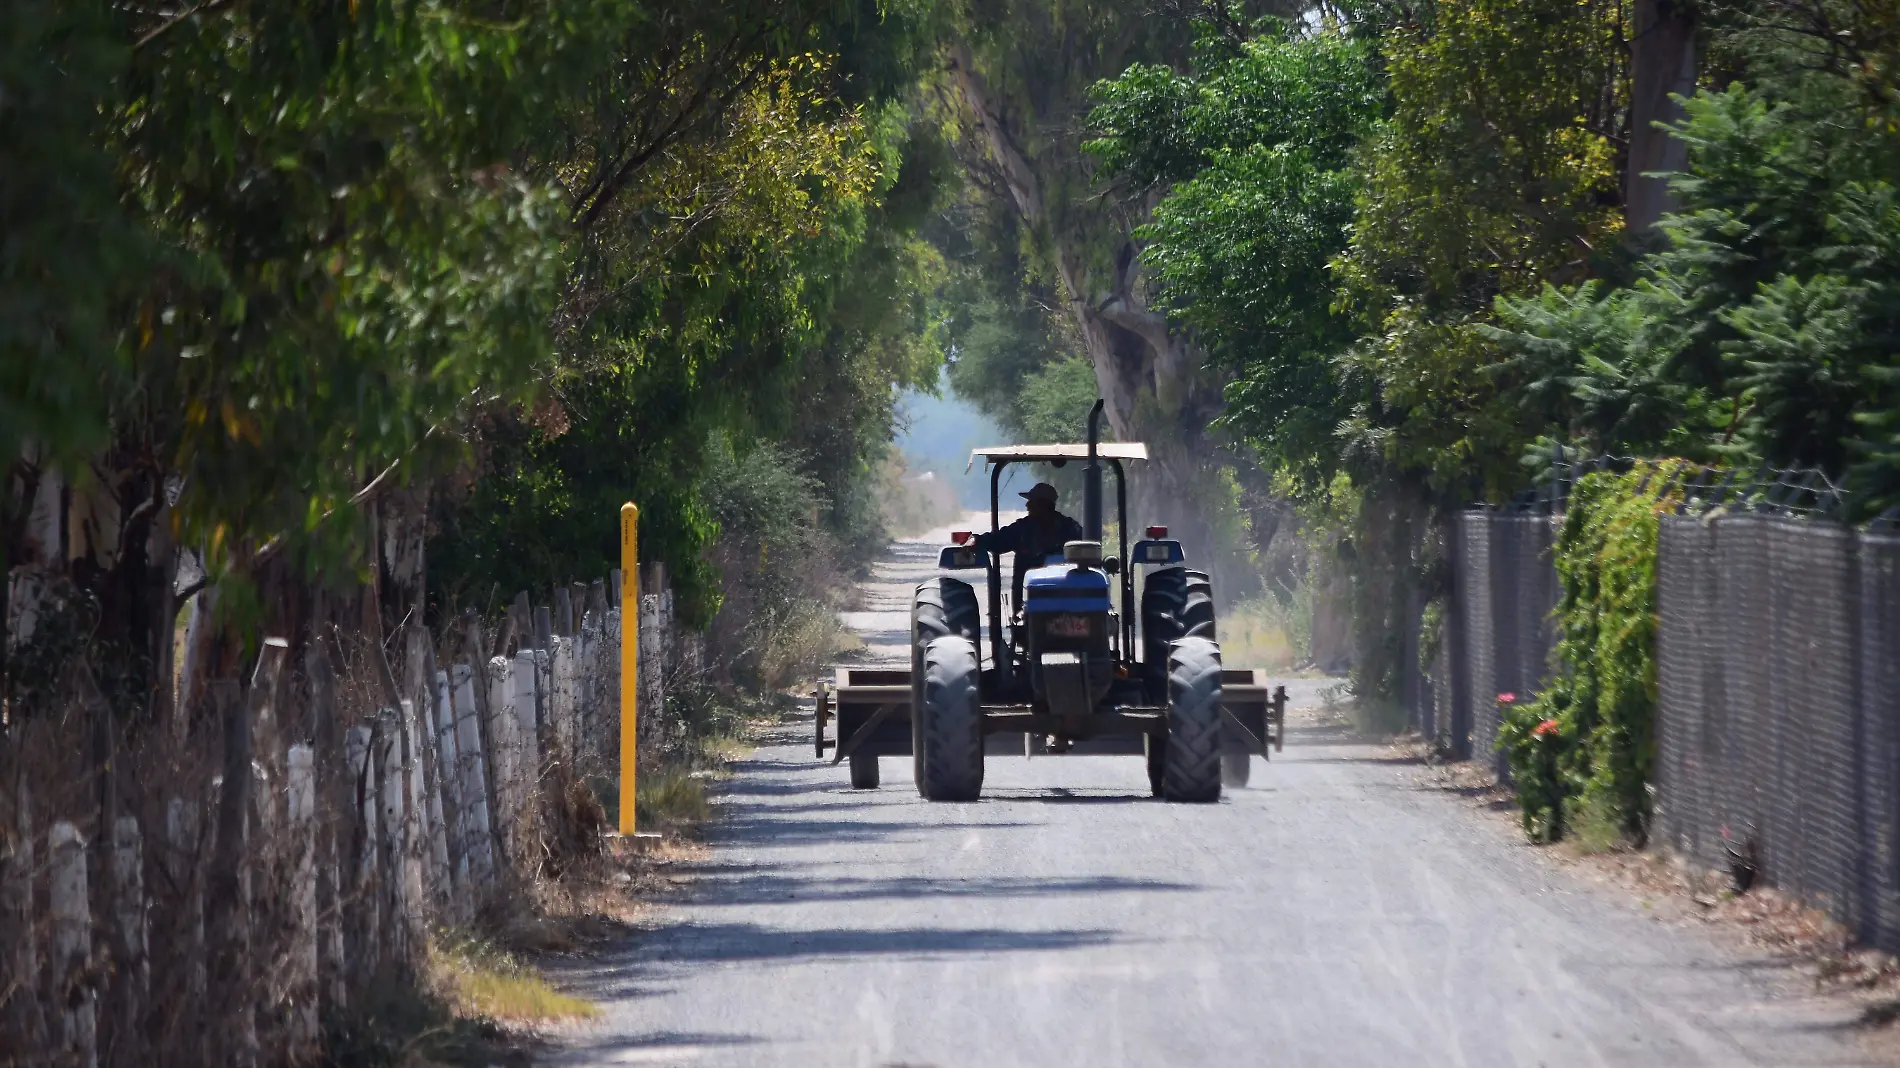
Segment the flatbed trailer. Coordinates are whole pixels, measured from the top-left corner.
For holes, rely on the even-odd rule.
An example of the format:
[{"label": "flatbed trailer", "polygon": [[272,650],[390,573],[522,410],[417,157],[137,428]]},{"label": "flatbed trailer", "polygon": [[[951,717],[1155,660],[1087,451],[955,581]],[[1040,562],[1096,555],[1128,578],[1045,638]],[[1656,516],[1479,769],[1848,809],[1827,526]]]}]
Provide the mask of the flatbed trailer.
[{"label": "flatbed trailer", "polygon": [[[906,667],[838,667],[830,683],[821,683],[813,694],[815,709],[814,756],[822,760],[829,754],[833,765],[850,762],[852,784],[860,789],[879,786],[878,758],[913,756],[912,672]],[[1052,719],[1047,723],[1025,705],[984,705],[985,756],[1102,755],[1141,755],[1146,734],[1163,730],[1159,710],[1134,706],[1106,713],[1153,721],[1153,728],[1100,734],[1076,740],[1058,754],[1043,742],[1059,725]],[[1258,668],[1221,668],[1222,755],[1269,758],[1284,747],[1286,693],[1283,685],[1270,685],[1266,672]]]}]

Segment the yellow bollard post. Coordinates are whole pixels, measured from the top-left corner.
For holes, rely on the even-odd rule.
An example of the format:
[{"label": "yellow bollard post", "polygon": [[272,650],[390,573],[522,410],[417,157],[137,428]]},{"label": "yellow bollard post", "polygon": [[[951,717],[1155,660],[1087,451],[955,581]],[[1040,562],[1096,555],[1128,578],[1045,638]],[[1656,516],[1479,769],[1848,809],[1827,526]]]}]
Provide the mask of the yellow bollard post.
[{"label": "yellow bollard post", "polygon": [[620,712],[621,716],[619,830],[622,835],[632,837],[636,832],[637,720],[639,599],[637,545],[638,508],[629,501],[620,510],[620,531],[622,578],[620,594],[621,606],[621,643]]}]

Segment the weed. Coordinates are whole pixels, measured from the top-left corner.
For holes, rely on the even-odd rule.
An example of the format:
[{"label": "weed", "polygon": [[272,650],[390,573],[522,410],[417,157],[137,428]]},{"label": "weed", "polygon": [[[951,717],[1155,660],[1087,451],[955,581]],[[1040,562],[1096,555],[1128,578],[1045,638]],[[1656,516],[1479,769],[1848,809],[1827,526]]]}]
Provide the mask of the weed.
[{"label": "weed", "polygon": [[465,933],[441,931],[431,945],[428,960],[429,984],[458,1018],[496,1021],[517,1025],[533,1025],[575,1018],[591,1018],[597,1011],[590,1002],[558,992],[538,971],[486,940]]},{"label": "weed", "polygon": [[496,1019],[458,1015],[444,998],[406,982],[385,977],[362,988],[347,1017],[327,1020],[323,1063],[334,1068],[425,1068],[436,1065],[482,1068],[489,1066],[528,1064],[529,1060]]},{"label": "weed", "polygon": [[652,770],[643,770],[637,778],[636,803],[643,827],[673,833],[693,833],[711,817],[711,807],[707,795],[705,773],[674,765],[665,765]]},{"label": "weed", "polygon": [[1571,807],[1571,812],[1564,818],[1578,852],[1586,854],[1606,853],[1629,846],[1629,839],[1616,806],[1602,794],[1587,793]]}]

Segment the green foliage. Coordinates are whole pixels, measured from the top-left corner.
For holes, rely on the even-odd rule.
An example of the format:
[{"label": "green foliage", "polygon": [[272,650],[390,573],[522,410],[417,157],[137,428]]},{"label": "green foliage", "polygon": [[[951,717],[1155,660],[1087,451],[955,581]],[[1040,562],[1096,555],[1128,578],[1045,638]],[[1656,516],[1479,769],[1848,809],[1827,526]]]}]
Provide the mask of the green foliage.
[{"label": "green foliage", "polygon": [[1100,392],[1093,366],[1085,357],[1070,356],[1045,365],[1023,381],[1018,402],[1023,432],[1027,440],[1041,442],[1083,441],[1086,437],[1088,415]]},{"label": "green foliage", "polygon": [[119,204],[111,154],[104,149],[100,112],[126,56],[111,34],[106,5],[68,0],[24,0],[8,7],[8,32],[0,43],[0,229],[6,236],[7,255],[0,257],[0,471],[9,470],[29,441],[42,459],[68,459],[102,443],[106,433],[106,400],[122,385],[126,369],[118,357],[115,306],[131,294],[137,271],[148,267],[153,250]]},{"label": "green foliage", "polygon": [[240,6],[209,17],[182,18],[134,49],[114,111],[121,173],[138,178],[130,197],[174,264],[146,293],[125,342],[138,378],[133,393],[117,400],[155,463],[180,477],[180,533],[219,556],[274,535],[309,533],[379,470],[406,456],[477,397],[523,398],[549,345],[548,327],[559,282],[560,205],[553,190],[494,165],[507,158],[545,83],[523,76],[519,64],[553,61],[567,42],[523,25],[472,20],[450,3],[370,3],[344,18],[327,5]]},{"label": "green foliage", "polygon": [[1355,39],[1323,31],[1309,37],[1261,36],[1236,45],[1212,34],[1201,39],[1189,74],[1141,64],[1098,86],[1090,124],[1102,135],[1085,145],[1113,176],[1138,186],[1172,183],[1138,234],[1147,244],[1142,257],[1160,279],[1163,301],[1238,377],[1228,388],[1229,419],[1255,445],[1316,486],[1338,463],[1336,427],[1345,413],[1333,361],[1352,337],[1351,320],[1336,312],[1326,264],[1346,249],[1359,178],[1351,153],[1382,112],[1384,96],[1367,50]]},{"label": "green foliage", "polygon": [[823,501],[819,481],[801,471],[800,457],[759,446],[741,455],[722,445],[713,449],[702,491],[710,514],[723,532],[713,560],[719,571],[725,602],[712,630],[716,641],[728,654],[724,670],[729,680],[755,693],[769,694],[809,676],[834,647],[838,626],[835,615],[845,591],[836,540],[813,521]]},{"label": "green foliage", "polygon": [[[818,92],[825,65],[813,61],[736,116],[729,140],[660,165],[656,183],[678,183],[683,204],[696,203],[705,183],[720,182],[744,204],[743,211],[706,211],[650,278],[638,261],[652,250],[639,244],[613,270],[631,272],[616,300],[595,310],[584,332],[571,333],[549,409],[503,414],[487,432],[481,475],[444,516],[431,552],[438,605],[482,596],[494,581],[507,591],[556,575],[600,573],[616,559],[618,505],[629,498],[642,506],[641,558],[667,562],[682,620],[699,627],[711,624],[721,606],[721,572],[711,553],[723,530],[702,483],[720,478],[708,440],[775,443],[796,455],[816,487],[816,519],[855,558],[867,558],[884,539],[872,486],[892,427],[895,389],[932,381],[942,356],[936,297],[943,264],[916,233],[940,199],[946,175],[941,142],[895,107],[835,116]],[[643,187],[629,196],[675,197]]]},{"label": "green foliage", "polygon": [[1500,340],[1528,372],[1526,393],[1573,435],[1596,447],[1653,450],[1672,446],[1852,474],[1865,509],[1876,510],[1900,499],[1900,474],[1890,435],[1899,399],[1890,355],[1900,335],[1900,194],[1889,176],[1900,155],[1900,138],[1877,124],[1851,120],[1859,113],[1845,83],[1806,84],[1798,101],[1774,103],[1762,92],[1738,85],[1686,101],[1687,117],[1676,131],[1689,145],[1690,170],[1673,181],[1683,208],[1664,223],[1671,245],[1645,258],[1633,286],[1606,291],[1593,283],[1499,304]]},{"label": "green foliage", "polygon": [[1497,745],[1508,755],[1523,811],[1525,830],[1537,841],[1560,838],[1566,826],[1592,828],[1598,837],[1642,844],[1650,815],[1648,787],[1654,764],[1656,584],[1659,514],[1667,505],[1676,463],[1643,464],[1627,474],[1594,473],[1579,481],[1572,494],[1553,554],[1563,590],[1556,614],[1560,627],[1554,675],[1537,699],[1500,705],[1505,714]]},{"label": "green foliage", "polygon": [[1616,245],[1621,227],[1617,144],[1624,136],[1626,76],[1617,39],[1623,6],[1606,0],[1474,0],[1436,6],[1429,26],[1398,25],[1382,41],[1393,104],[1391,117],[1369,141],[1351,248],[1338,264],[1342,302],[1359,314],[1362,337],[1345,356],[1342,373],[1361,390],[1342,429],[1348,458],[1453,485],[1478,477],[1497,487],[1516,483],[1515,456],[1542,429],[1490,368],[1496,359],[1478,328],[1498,295],[1533,291],[1547,279],[1587,276]]}]

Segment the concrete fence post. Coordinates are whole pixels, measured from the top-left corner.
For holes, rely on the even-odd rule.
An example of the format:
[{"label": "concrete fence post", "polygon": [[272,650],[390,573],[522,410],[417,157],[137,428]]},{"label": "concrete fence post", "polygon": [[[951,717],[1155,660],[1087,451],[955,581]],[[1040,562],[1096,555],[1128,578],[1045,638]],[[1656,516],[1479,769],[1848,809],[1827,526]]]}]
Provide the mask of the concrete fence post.
[{"label": "concrete fence post", "polygon": [[553,635],[549,610],[544,607],[537,607],[534,612],[535,640],[533,648],[536,668],[537,732],[543,740],[544,747],[552,737],[553,726],[551,710],[553,699],[552,661]]},{"label": "concrete fence post", "polygon": [[85,844],[72,822],[54,822],[47,836],[50,866],[49,901],[51,920],[54,1003],[59,1009],[60,1047],[67,1061],[85,1068],[97,1065],[96,995],[91,976],[91,925]]},{"label": "concrete fence post", "polygon": [[[315,897],[318,921],[317,941],[319,953],[317,988],[324,1011],[337,1016],[347,1005],[347,960],[343,930],[344,888],[339,881],[338,836],[347,836],[351,822],[347,809],[336,817],[323,819],[317,827]],[[344,791],[331,786],[332,778],[343,780],[346,764],[337,696],[337,675],[328,643],[318,640],[306,647],[306,675],[309,681],[311,734],[314,739],[313,770],[313,791],[325,800],[342,798]]]},{"label": "concrete fence post", "polygon": [[168,867],[172,874],[174,885],[182,890],[181,915],[176,918],[174,926],[179,941],[178,968],[174,973],[174,981],[181,979],[186,1009],[195,1021],[200,1015],[196,1008],[204,1000],[206,977],[205,939],[203,906],[202,853],[198,804],[183,798],[171,798],[166,806],[166,834],[171,862]]},{"label": "concrete fence post", "polygon": [[8,1014],[16,1033],[26,1042],[43,1046],[46,1041],[42,1011],[40,956],[38,950],[40,914],[34,907],[35,839],[28,786],[22,776],[17,793],[13,825],[4,866],[0,868],[0,907],[16,938],[4,963],[23,988],[9,1000]]},{"label": "concrete fence post", "polygon": [[468,868],[473,885],[483,887],[492,885],[494,873],[491,826],[487,809],[487,795],[479,718],[474,699],[473,672],[468,664],[455,664],[452,669],[452,701],[456,725],[456,738],[461,764],[461,812],[464,822],[464,837]]},{"label": "concrete fence post", "polygon": [[346,736],[346,750],[351,779],[351,792],[354,799],[356,831],[352,845],[349,913],[355,917],[354,943],[348,957],[354,964],[359,982],[374,975],[380,959],[378,911],[375,900],[378,890],[377,852],[379,839],[375,782],[370,754],[374,731],[368,726],[351,727]]},{"label": "concrete fence post", "polygon": [[574,639],[557,635],[550,638],[549,658],[550,666],[550,693],[547,705],[553,738],[561,757],[571,762],[575,755],[572,721],[573,711],[573,697]]},{"label": "concrete fence post", "polygon": [[514,660],[515,710],[518,722],[522,758],[519,762],[524,781],[525,793],[530,795],[540,776],[542,759],[537,723],[539,673],[534,649],[519,651]]},{"label": "concrete fence post", "polygon": [[423,828],[423,841],[419,844],[427,859],[429,897],[445,914],[452,909],[454,881],[442,790],[443,764],[440,752],[440,733],[434,723],[434,671],[425,678],[425,699],[420,709],[405,708],[405,717],[410,737],[420,744],[420,758],[411,772],[411,800]]},{"label": "concrete fence post", "polygon": [[[213,853],[207,874],[206,915],[208,942],[206,1043],[221,1051],[220,1061],[234,1066],[256,1065],[258,1051],[250,933],[251,819],[258,806],[253,802],[254,774],[251,708],[234,680],[214,680],[209,691],[224,725],[224,760],[218,788],[217,820]],[[267,665],[261,656],[249,697],[262,701],[270,687],[263,684]]]},{"label": "concrete fence post", "polygon": [[404,747],[405,854],[411,874],[405,891],[408,895],[410,918],[418,937],[426,932],[430,904],[438,895],[442,872],[434,863],[433,834],[430,826],[425,781],[425,755],[432,732],[424,728],[420,721],[414,700],[406,699],[400,702],[401,731]]},{"label": "concrete fence post", "polygon": [[573,726],[576,767],[588,766],[592,755],[591,736],[592,662],[597,644],[594,640],[592,621],[577,608],[578,623],[574,643],[574,705]]},{"label": "concrete fence post", "polygon": [[468,866],[465,828],[467,818],[462,806],[462,782],[460,752],[457,741],[448,672],[437,672],[434,681],[436,747],[439,771],[438,788],[443,806],[446,846],[450,857],[452,910],[457,921],[465,921],[471,916],[467,886]]},{"label": "concrete fence post", "polygon": [[642,729],[654,744],[664,744],[664,664],[660,617],[661,597],[655,592],[642,594],[640,598],[637,639],[639,647],[637,716]]},{"label": "concrete fence post", "polygon": [[142,1019],[149,992],[150,978],[147,926],[147,905],[143,882],[143,846],[140,825],[135,817],[125,816],[114,820],[112,834],[112,891],[114,903],[118,986],[121,998],[114,1007],[133,1028]]},{"label": "concrete fence post", "polygon": [[488,695],[485,711],[488,725],[487,735],[490,742],[489,769],[492,776],[491,793],[497,802],[494,814],[495,837],[501,848],[500,863],[507,865],[517,862],[519,850],[518,825],[520,809],[520,745],[512,662],[498,655],[484,663],[485,677],[482,681]]},{"label": "concrete fence post", "polygon": [[603,614],[602,675],[600,690],[600,743],[603,755],[611,759],[618,756],[620,724],[622,635],[619,609],[610,606]]},{"label": "concrete fence post", "polygon": [[398,709],[384,709],[379,717],[381,726],[378,748],[383,870],[386,874],[383,901],[391,922],[386,935],[399,957],[409,949],[408,936],[414,928],[410,922],[412,915],[409,895],[413,866],[409,861],[406,836],[405,771],[402,761],[402,743]]},{"label": "concrete fence post", "polygon": [[318,1019],[318,996],[319,938],[316,867],[316,792],[313,749],[308,744],[291,745],[286,756],[287,782],[287,826],[292,857],[291,907],[289,913],[292,926],[287,964],[289,970],[290,1034],[293,1060],[301,1061],[314,1053],[319,1038]]}]

